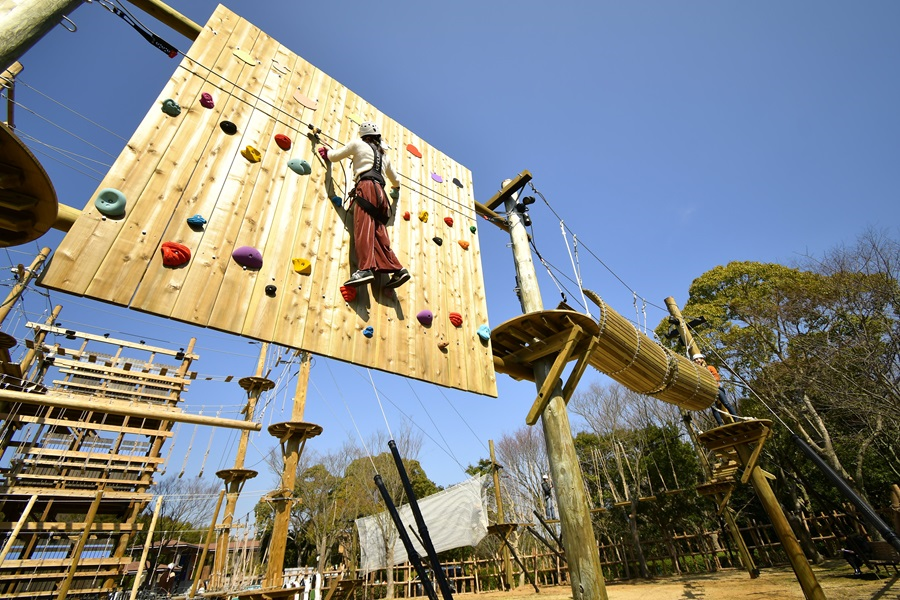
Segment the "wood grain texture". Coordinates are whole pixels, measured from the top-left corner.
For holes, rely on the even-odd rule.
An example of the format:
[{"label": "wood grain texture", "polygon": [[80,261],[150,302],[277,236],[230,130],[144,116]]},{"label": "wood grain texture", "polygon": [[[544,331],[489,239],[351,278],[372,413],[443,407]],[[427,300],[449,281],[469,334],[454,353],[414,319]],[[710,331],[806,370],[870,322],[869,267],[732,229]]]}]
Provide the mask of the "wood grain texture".
[{"label": "wood grain texture", "polygon": [[[493,396],[497,394],[490,343],[482,343],[475,331],[488,321],[478,234],[468,230],[476,221],[470,171],[224,6],[219,6],[98,188],[114,187],[126,193],[128,205],[123,219],[103,218],[93,206],[93,197],[56,252],[41,283],[47,287],[310,352],[441,385]],[[334,149],[356,138],[360,120],[377,122],[403,186],[388,227],[394,251],[413,279],[395,291],[384,288],[388,275],[380,275],[351,302],[345,302],[339,289],[356,267],[352,230],[353,207],[346,200],[353,183],[349,161],[326,165],[317,157],[308,126],[321,128],[321,141]],[[163,266],[160,245],[167,240],[185,244],[192,252],[190,263],[175,269]],[[259,270],[244,269],[230,258],[234,248],[247,245],[259,249],[264,263]],[[286,167],[290,158],[306,159],[313,167],[310,176],[298,175]],[[173,97],[184,109],[177,118],[161,113],[160,101]],[[329,167],[342,205],[336,207],[326,190],[326,172]],[[291,258],[311,260],[312,272],[304,276],[293,271]],[[260,150],[262,161],[251,164],[239,154],[248,144]],[[430,328],[420,325],[414,316],[425,308],[436,315]],[[292,138],[292,149],[283,151],[273,140],[280,133]],[[198,213],[208,221],[203,228],[191,228],[185,220]],[[235,123],[239,132],[229,137],[219,128],[223,119]],[[203,91],[212,94],[216,105],[209,110],[198,103]],[[465,321],[459,329],[450,324],[449,312],[459,312]],[[421,158],[406,151],[408,143],[419,149]],[[235,50],[253,58],[249,63],[234,56]],[[422,210],[430,214],[427,223],[417,219]],[[375,331],[370,339],[362,334],[368,325]]]}]

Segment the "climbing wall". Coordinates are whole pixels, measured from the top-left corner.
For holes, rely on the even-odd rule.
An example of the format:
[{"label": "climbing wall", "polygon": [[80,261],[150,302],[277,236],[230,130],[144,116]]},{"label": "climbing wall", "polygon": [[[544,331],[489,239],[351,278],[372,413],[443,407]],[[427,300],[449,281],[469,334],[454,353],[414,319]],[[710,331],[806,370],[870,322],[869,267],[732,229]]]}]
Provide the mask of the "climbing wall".
[{"label": "climbing wall", "polygon": [[[477,333],[488,320],[470,172],[242,18],[220,5],[54,254],[41,285],[194,324],[267,341],[449,387],[497,396],[490,344]],[[387,276],[380,276],[353,299],[345,299],[341,287],[355,268],[352,235],[352,210],[347,208],[349,161],[326,166],[314,152],[314,137],[335,148],[355,138],[361,120],[379,124],[391,159],[401,177],[402,191],[388,228],[394,250],[413,278],[395,291],[384,287]],[[430,320],[416,317],[427,310],[434,316]],[[235,261],[234,251],[250,260]]]}]

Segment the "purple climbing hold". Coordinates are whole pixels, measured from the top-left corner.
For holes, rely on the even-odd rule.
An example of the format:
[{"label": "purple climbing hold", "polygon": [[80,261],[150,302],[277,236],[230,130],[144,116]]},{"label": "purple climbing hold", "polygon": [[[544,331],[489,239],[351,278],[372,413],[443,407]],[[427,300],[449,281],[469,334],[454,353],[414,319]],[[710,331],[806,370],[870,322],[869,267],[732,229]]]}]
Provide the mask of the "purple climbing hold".
[{"label": "purple climbing hold", "polygon": [[435,181],[439,183],[443,183],[443,178],[439,175],[435,173],[431,172],[431,178]]},{"label": "purple climbing hold", "polygon": [[210,109],[214,108],[214,101],[212,96],[209,92],[205,92],[201,94],[200,103],[204,108]]},{"label": "purple climbing hold", "polygon": [[432,325],[433,319],[433,314],[429,309],[424,309],[417,314],[416,318],[423,326],[428,327]]},{"label": "purple climbing hold", "polygon": [[241,266],[250,269],[260,269],[263,264],[263,259],[261,253],[255,248],[248,246],[243,246],[236,249],[232,254],[232,258]]}]

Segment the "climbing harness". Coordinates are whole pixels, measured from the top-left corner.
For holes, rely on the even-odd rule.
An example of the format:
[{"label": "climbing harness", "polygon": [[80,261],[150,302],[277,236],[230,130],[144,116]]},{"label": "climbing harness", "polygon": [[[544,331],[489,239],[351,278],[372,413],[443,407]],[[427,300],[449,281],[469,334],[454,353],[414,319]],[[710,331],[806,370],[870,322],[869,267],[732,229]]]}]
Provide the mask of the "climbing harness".
[{"label": "climbing harness", "polygon": [[[360,175],[357,184],[362,181],[369,180],[374,181],[380,185],[381,192],[383,195],[385,182],[382,173],[382,156],[380,150],[375,144],[367,142],[374,154],[374,163],[372,168]],[[357,194],[355,185],[349,195],[351,203],[356,202],[361,209],[382,225],[386,225],[390,217],[390,213],[381,211],[365,198]]]},{"label": "climbing harness", "polygon": [[108,0],[98,0],[98,4],[119,17],[134,28],[139,34],[155,47],[167,54],[169,58],[173,58],[179,54],[178,50],[173,46],[155,34],[150,31],[135,19],[127,10],[123,10],[113,4]]}]

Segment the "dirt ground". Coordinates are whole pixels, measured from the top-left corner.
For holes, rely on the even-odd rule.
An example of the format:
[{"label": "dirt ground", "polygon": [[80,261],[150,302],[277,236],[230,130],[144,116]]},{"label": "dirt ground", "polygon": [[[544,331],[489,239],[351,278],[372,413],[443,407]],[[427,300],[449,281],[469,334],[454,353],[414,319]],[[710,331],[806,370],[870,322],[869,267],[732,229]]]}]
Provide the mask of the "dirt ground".
[{"label": "dirt ground", "polygon": [[[768,600],[791,599],[803,600],[804,596],[791,568],[773,568],[763,570],[759,578],[751,580],[745,571],[724,570],[717,573],[666,578],[637,582],[607,582],[606,589],[610,600],[682,600]],[[882,570],[878,575],[865,571],[862,576],[853,576],[850,568],[845,561],[828,561],[825,565],[812,567],[826,597],[830,600],[900,600],[900,576],[892,572],[886,573]],[[524,586],[510,592],[497,592],[455,595],[456,600],[566,600],[572,598],[569,587],[541,588],[540,594],[536,594],[531,586]]]}]

